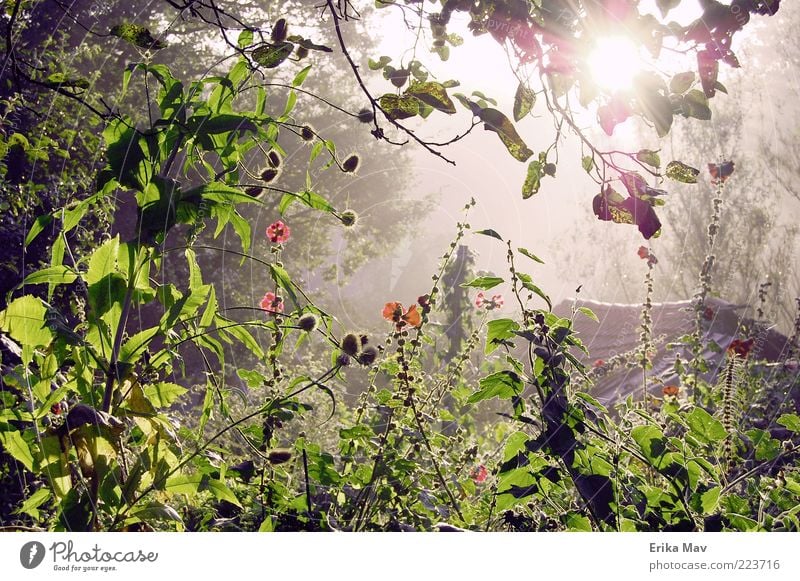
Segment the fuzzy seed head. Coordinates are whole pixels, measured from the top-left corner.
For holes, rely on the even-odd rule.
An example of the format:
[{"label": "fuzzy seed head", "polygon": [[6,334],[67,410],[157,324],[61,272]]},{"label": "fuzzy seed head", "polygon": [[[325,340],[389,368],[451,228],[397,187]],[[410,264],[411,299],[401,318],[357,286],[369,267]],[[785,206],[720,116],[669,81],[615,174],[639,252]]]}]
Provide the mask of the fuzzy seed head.
[{"label": "fuzzy seed head", "polygon": [[345,336],[342,340],[341,347],[342,351],[348,355],[354,357],[358,354],[360,347],[360,342],[358,337],[354,334],[350,333]]},{"label": "fuzzy seed head", "polygon": [[281,157],[279,153],[274,150],[270,150],[267,155],[267,159],[268,163],[271,168],[278,168],[281,164]]},{"label": "fuzzy seed head", "polygon": [[357,213],[352,210],[348,209],[348,210],[343,211],[340,217],[340,220],[345,227],[353,227],[357,223],[358,217]]},{"label": "fuzzy seed head", "polygon": [[356,154],[352,154],[343,161],[342,166],[342,170],[347,173],[354,173],[358,169],[360,162],[360,158]]},{"label": "fuzzy seed head", "polygon": [[275,180],[280,174],[280,170],[276,168],[267,168],[262,171],[260,177],[264,182],[269,183]]},{"label": "fuzzy seed head", "polygon": [[318,323],[317,317],[312,314],[307,314],[300,318],[298,322],[300,329],[308,333],[312,332],[316,327]]},{"label": "fuzzy seed head", "polygon": [[361,353],[358,358],[359,363],[364,366],[368,366],[374,363],[377,357],[378,353],[377,348],[370,346],[364,349]]},{"label": "fuzzy seed head", "polygon": [[367,124],[371,123],[374,119],[374,114],[372,110],[364,108],[359,111],[357,115],[358,119],[361,123]]},{"label": "fuzzy seed head", "polygon": [[300,136],[304,141],[309,142],[313,140],[315,136],[313,129],[308,125],[304,125],[301,129]]},{"label": "fuzzy seed head", "polygon": [[281,42],[286,40],[288,33],[288,25],[286,19],[282,18],[277,20],[272,30],[271,39],[275,42]]}]

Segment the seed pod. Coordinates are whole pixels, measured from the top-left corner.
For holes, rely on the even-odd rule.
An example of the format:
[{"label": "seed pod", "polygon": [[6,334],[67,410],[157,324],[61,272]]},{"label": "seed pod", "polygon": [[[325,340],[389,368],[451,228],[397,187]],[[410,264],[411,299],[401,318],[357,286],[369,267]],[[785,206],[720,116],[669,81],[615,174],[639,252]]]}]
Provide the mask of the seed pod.
[{"label": "seed pod", "polygon": [[275,449],[268,454],[268,459],[270,463],[275,465],[285,463],[289,461],[292,457],[292,452],[288,449]]},{"label": "seed pod", "polygon": [[305,58],[309,55],[309,49],[303,46],[298,46],[296,50],[296,55],[299,61]]},{"label": "seed pod", "polygon": [[346,335],[342,340],[341,347],[342,351],[348,355],[354,357],[358,354],[360,347],[359,339],[356,335],[351,333]]},{"label": "seed pod", "polygon": [[260,187],[254,186],[245,189],[245,193],[250,196],[254,198],[256,198],[260,196],[264,191],[264,189]]},{"label": "seed pod", "polygon": [[267,155],[267,161],[270,167],[274,168],[278,168],[281,164],[281,158],[279,153],[274,150],[270,150]]},{"label": "seed pod", "polygon": [[364,349],[361,353],[358,358],[359,363],[364,366],[368,366],[372,364],[377,359],[378,351],[375,347],[369,346]]},{"label": "seed pod", "polygon": [[315,136],[313,129],[309,125],[304,125],[301,129],[300,135],[303,140],[308,142],[313,140]]},{"label": "seed pod", "polygon": [[336,361],[336,365],[340,367],[344,367],[349,366],[351,361],[350,356],[344,353],[342,353],[337,356]]},{"label": "seed pod", "polygon": [[374,114],[372,110],[364,108],[359,111],[357,115],[358,119],[361,123],[370,124],[374,119]]},{"label": "seed pod", "polygon": [[351,173],[355,172],[358,168],[360,163],[360,158],[356,154],[352,154],[343,161],[342,166],[342,170],[347,173]]},{"label": "seed pod", "polygon": [[281,42],[286,40],[288,33],[288,25],[286,19],[282,18],[277,20],[272,30],[271,39],[275,42]]},{"label": "seed pod", "polygon": [[349,209],[342,212],[340,216],[340,220],[345,227],[351,227],[356,224],[358,219],[358,215],[352,210]]},{"label": "seed pod", "polygon": [[315,315],[311,314],[307,314],[300,318],[298,322],[298,326],[305,332],[311,332],[316,328],[318,321]]},{"label": "seed pod", "polygon": [[262,180],[268,183],[272,182],[279,176],[280,170],[276,168],[267,168],[261,172],[260,176]]}]

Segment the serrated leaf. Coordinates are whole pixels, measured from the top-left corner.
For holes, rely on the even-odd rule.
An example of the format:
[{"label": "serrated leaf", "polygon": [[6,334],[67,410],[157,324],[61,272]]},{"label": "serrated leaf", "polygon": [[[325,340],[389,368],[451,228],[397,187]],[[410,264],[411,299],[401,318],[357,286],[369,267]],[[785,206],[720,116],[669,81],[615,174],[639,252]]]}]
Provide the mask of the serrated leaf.
[{"label": "serrated leaf", "polygon": [[709,515],[713,513],[717,510],[721,494],[721,487],[713,487],[700,495],[700,507],[703,515]]},{"label": "serrated leaf", "polygon": [[531,110],[535,103],[536,97],[535,93],[523,83],[520,83],[515,94],[513,109],[513,114],[515,121],[519,121],[527,115]]},{"label": "serrated leaf", "polygon": [[410,85],[405,94],[413,97],[437,110],[441,111],[448,114],[455,114],[456,110],[454,104],[448,95],[445,88],[441,83],[431,81],[427,82],[415,82]]},{"label": "serrated leaf", "polygon": [[785,414],[778,417],[777,423],[785,427],[791,431],[796,433],[800,433],[800,416],[793,414]]},{"label": "serrated leaf", "polygon": [[29,471],[33,471],[33,467],[34,459],[28,444],[24,439],[19,431],[15,430],[0,432],[0,442],[4,451],[11,455],[14,459],[20,462]]},{"label": "serrated leaf", "polygon": [[481,379],[479,383],[480,389],[468,398],[467,403],[473,404],[478,402],[496,397],[500,399],[509,399],[521,393],[524,387],[522,380],[516,372],[505,370],[490,375]]},{"label": "serrated leaf", "polygon": [[490,321],[487,326],[487,333],[485,351],[486,355],[490,354],[502,345],[516,336],[516,331],[520,328],[518,323],[512,319],[504,318]]},{"label": "serrated leaf", "polygon": [[501,236],[495,230],[491,229],[483,229],[485,230],[480,230],[475,232],[475,234],[478,234],[487,236],[495,238],[502,241],[503,240]]},{"label": "serrated leaf", "polygon": [[680,161],[670,161],[666,167],[665,174],[668,178],[682,183],[691,184],[697,183],[697,178],[700,172],[699,170]]},{"label": "serrated leaf", "polygon": [[420,110],[420,101],[413,96],[407,95],[402,96],[390,93],[382,96],[379,100],[379,104],[382,110],[384,110],[389,117],[394,120],[400,120],[416,116]]},{"label": "serrated leaf", "polygon": [[726,438],[727,433],[722,424],[702,408],[695,407],[692,411],[684,416],[692,435],[706,443],[720,441]]},{"label": "serrated leaf", "polygon": [[144,393],[148,400],[157,408],[164,408],[170,406],[179,398],[189,390],[177,384],[168,382],[158,382],[160,383],[146,385],[144,388]]},{"label": "serrated leaf", "polygon": [[545,262],[537,256],[525,248],[519,247],[517,250],[518,252],[536,262],[541,264],[545,264]]},{"label": "serrated leaf", "polygon": [[504,282],[503,278],[488,276],[483,277],[478,277],[469,282],[460,284],[461,287],[468,287],[479,288],[483,290],[488,290],[495,287]]},{"label": "serrated leaf", "polygon": [[485,129],[496,133],[512,156],[519,161],[524,162],[533,155],[533,151],[529,149],[517,132],[513,124],[503,113],[496,109],[490,108],[484,108],[479,111],[478,116],[484,123]]}]

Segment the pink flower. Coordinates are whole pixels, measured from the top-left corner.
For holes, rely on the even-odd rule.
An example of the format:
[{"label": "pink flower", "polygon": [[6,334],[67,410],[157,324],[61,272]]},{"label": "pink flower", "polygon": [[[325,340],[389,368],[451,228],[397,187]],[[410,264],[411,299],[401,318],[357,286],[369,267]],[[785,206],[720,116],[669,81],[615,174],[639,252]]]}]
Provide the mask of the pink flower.
[{"label": "pink flower", "polygon": [[267,226],[266,233],[267,238],[274,244],[280,244],[289,240],[290,236],[290,229],[283,221],[279,220]]},{"label": "pink flower", "polygon": [[594,369],[595,368],[599,368],[604,366],[605,365],[605,361],[601,359],[597,359],[593,364]]},{"label": "pink flower", "polygon": [[267,292],[262,299],[260,303],[260,307],[265,310],[274,313],[282,313],[284,310],[284,305],[283,300],[272,292]]},{"label": "pink flower", "polygon": [[478,484],[485,482],[488,476],[488,471],[486,467],[481,464],[474,468],[470,475],[474,482]]},{"label": "pink flower", "polygon": [[483,292],[479,292],[476,296],[474,303],[478,309],[484,308],[487,310],[491,310],[500,309],[504,304],[504,300],[501,294],[494,294],[489,300]]}]

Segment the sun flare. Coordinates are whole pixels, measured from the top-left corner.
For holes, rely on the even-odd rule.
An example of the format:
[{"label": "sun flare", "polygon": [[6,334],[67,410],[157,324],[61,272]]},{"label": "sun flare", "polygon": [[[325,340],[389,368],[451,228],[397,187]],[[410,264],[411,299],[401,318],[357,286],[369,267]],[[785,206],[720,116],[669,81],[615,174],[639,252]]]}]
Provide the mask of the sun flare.
[{"label": "sun flare", "polygon": [[631,88],[635,77],[642,69],[642,62],[638,48],[632,40],[623,36],[609,36],[598,39],[598,40],[588,59],[593,78],[598,85],[609,91],[625,90]]}]

